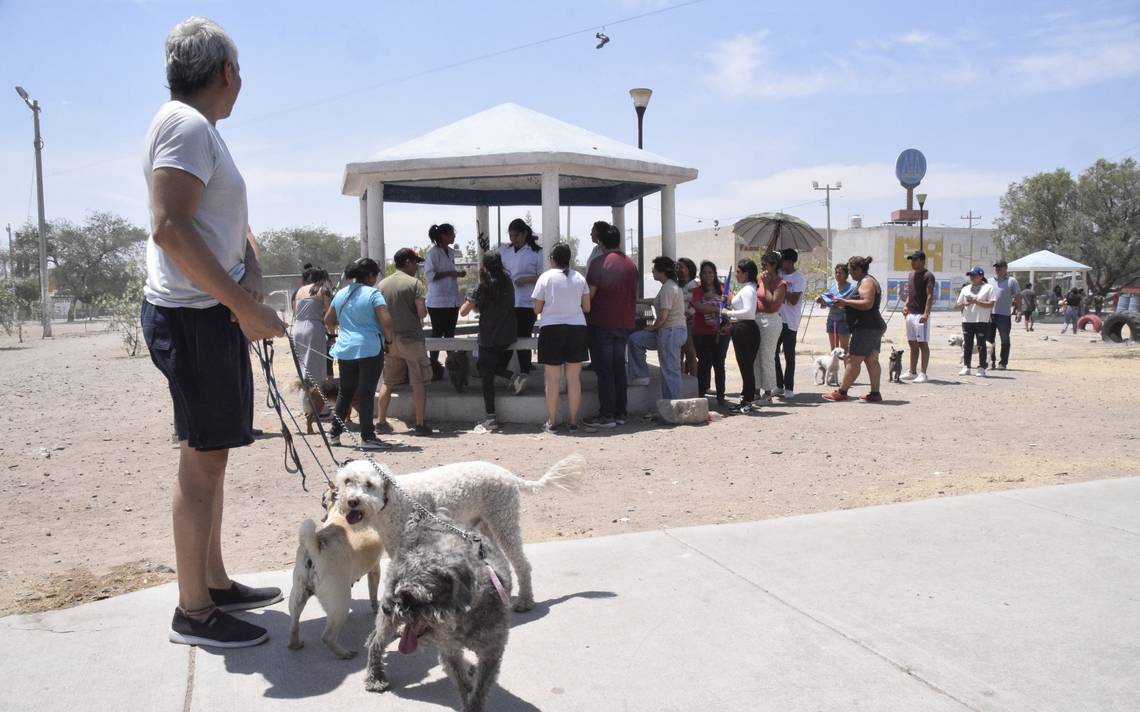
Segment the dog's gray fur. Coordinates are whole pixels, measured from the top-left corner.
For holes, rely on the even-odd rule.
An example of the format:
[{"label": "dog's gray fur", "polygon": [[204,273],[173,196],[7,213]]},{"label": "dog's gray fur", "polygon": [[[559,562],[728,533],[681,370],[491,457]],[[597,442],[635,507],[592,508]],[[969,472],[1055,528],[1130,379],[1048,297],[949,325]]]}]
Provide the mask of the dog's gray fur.
[{"label": "dog's gray fur", "polygon": [[[368,640],[368,662],[365,687],[368,691],[383,692],[391,688],[383,667],[383,653],[388,643],[403,629],[403,639],[410,637],[431,642],[438,648],[440,661],[447,675],[457,687],[463,712],[483,712],[490,688],[497,680],[509,632],[509,609],[493,584],[488,566],[493,568],[507,591],[511,586],[510,569],[506,561],[490,541],[483,539],[484,560],[479,558],[477,546],[418,514],[411,518],[405,528],[404,544],[389,566],[375,628]],[[464,650],[472,650],[478,663],[471,668],[464,657]]]}]

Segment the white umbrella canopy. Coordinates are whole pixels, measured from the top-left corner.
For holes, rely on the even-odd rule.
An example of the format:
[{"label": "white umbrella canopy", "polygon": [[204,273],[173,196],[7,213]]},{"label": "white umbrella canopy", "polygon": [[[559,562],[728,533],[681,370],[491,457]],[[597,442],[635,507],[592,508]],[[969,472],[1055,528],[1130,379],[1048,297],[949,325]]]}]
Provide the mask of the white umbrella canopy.
[{"label": "white umbrella canopy", "polygon": [[782,250],[788,248],[793,248],[799,251],[809,251],[823,244],[823,237],[805,221],[792,215],[780,212],[763,212],[740,219],[733,226],[733,232],[741,239],[745,249],[755,249],[761,245],[767,245],[767,250]]}]

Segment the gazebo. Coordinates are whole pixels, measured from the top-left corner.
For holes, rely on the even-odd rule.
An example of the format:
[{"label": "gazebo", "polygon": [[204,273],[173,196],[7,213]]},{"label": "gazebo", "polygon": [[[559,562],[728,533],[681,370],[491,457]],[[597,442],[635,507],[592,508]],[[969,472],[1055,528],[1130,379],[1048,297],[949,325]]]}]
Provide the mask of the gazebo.
[{"label": "gazebo", "polygon": [[1008,263],[1008,271],[1013,272],[1030,272],[1030,283],[1036,284],[1036,272],[1049,272],[1051,280],[1058,272],[1075,274],[1080,274],[1082,283],[1087,283],[1087,272],[1091,270],[1091,267],[1062,256],[1047,250],[1041,250],[1015,260]]},{"label": "gazebo", "polygon": [[559,206],[612,207],[612,222],[625,234],[625,205],[658,191],[661,195],[662,252],[676,258],[675,187],[697,177],[697,170],[512,103],[507,102],[378,153],[369,161],[346,164],[342,193],[360,198],[361,254],[385,263],[384,204],[388,202],[474,206],[479,232],[488,233],[490,206],[542,205],[541,244],[548,250],[560,236]]}]

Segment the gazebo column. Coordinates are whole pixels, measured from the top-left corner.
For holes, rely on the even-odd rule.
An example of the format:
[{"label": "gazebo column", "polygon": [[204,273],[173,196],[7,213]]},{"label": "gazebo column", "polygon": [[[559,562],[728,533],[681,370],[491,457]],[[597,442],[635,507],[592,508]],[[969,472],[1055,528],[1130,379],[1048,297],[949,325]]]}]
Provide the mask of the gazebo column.
[{"label": "gazebo column", "polygon": [[383,182],[373,182],[368,185],[366,196],[367,209],[366,211],[368,256],[377,262],[383,272],[386,260],[384,237],[383,192]]},{"label": "gazebo column", "polygon": [[476,245],[479,262],[481,263],[483,255],[483,250],[481,242],[478,238],[480,233],[485,236],[489,243],[489,207],[486,205],[477,205],[476,208]]},{"label": "gazebo column", "polygon": [[662,187],[660,196],[661,210],[661,241],[662,254],[674,260],[677,260],[676,222],[675,217],[675,185],[667,185]]},{"label": "gazebo column", "polygon": [[612,206],[612,224],[619,232],[621,236],[621,241],[622,251],[625,252],[626,229],[625,222],[625,205]]},{"label": "gazebo column", "polygon": [[546,171],[541,174],[542,224],[541,244],[545,253],[543,257],[545,263],[553,246],[560,240],[560,213],[559,175],[558,171]]},{"label": "gazebo column", "polygon": [[368,257],[368,237],[367,226],[368,222],[367,213],[367,204],[365,195],[361,195],[359,202],[360,222],[359,236],[360,242],[360,253],[362,258]]}]

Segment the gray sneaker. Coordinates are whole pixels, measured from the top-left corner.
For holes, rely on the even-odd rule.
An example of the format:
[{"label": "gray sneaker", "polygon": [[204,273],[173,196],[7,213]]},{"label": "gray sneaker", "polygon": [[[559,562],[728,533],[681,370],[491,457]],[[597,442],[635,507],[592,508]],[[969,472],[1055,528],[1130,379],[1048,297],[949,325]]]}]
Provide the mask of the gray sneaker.
[{"label": "gray sneaker", "polygon": [[198,620],[185,615],[181,609],[176,609],[167,638],[172,642],[178,644],[226,648],[238,648],[255,646],[268,640],[268,630],[247,622],[215,608],[205,620]]}]

